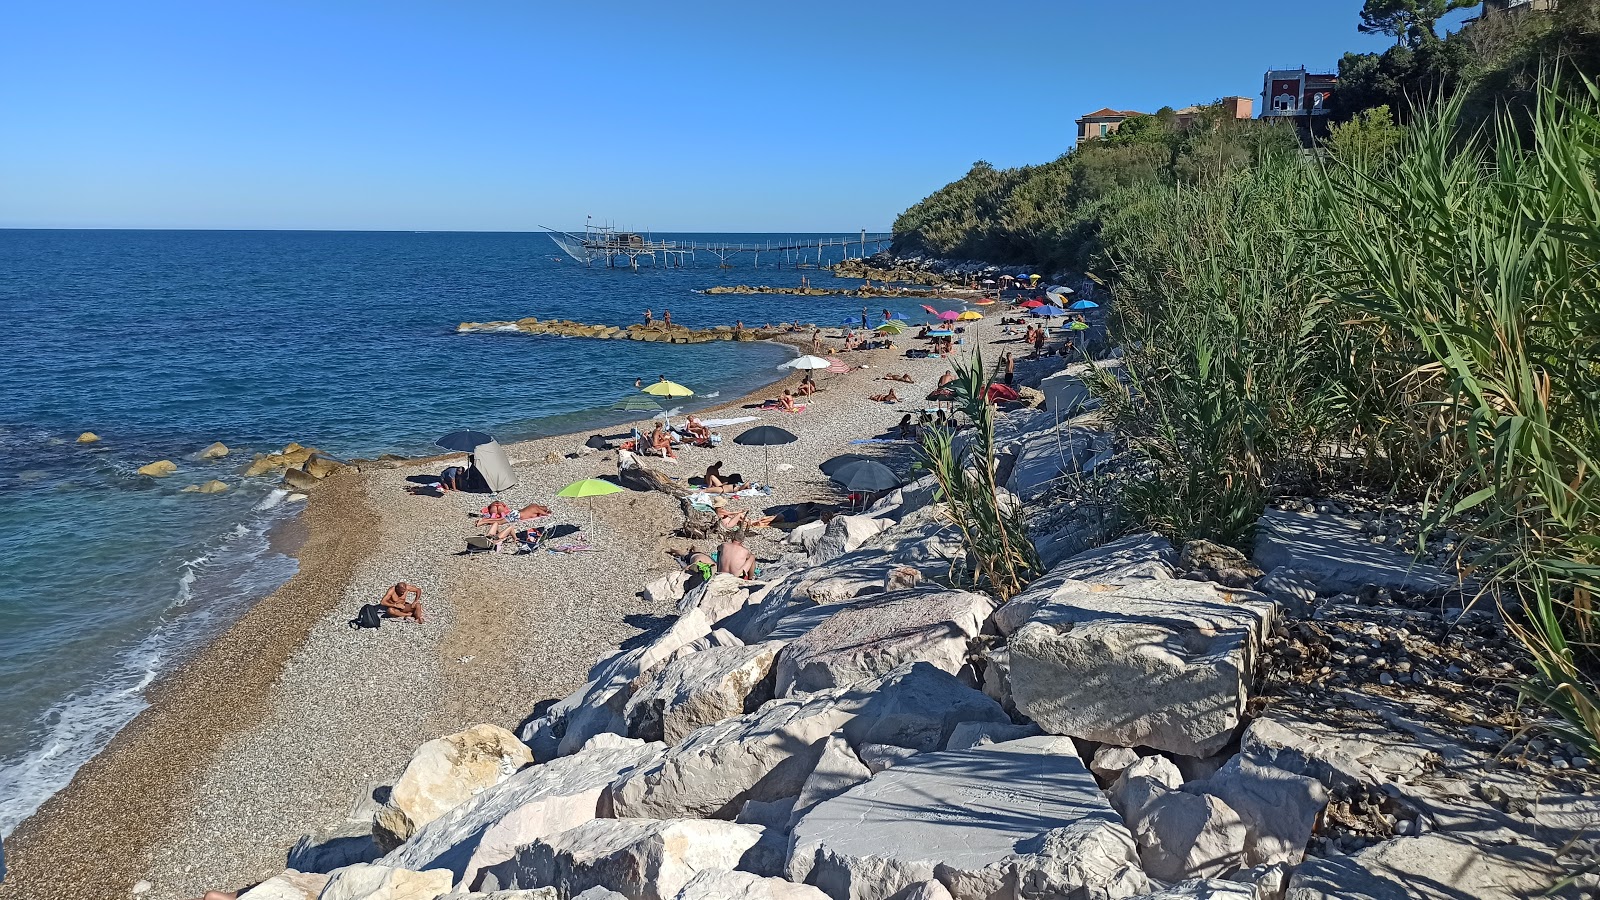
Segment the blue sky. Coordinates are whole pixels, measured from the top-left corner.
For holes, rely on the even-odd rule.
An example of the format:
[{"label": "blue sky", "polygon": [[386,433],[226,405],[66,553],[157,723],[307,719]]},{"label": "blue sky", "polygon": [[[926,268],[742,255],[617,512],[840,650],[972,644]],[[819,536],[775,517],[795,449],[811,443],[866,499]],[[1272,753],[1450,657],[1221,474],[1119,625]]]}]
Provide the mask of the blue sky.
[{"label": "blue sky", "polygon": [[126,227],[524,230],[581,226],[586,214],[654,231],[815,231],[887,228],[898,212],[984,159],[1004,167],[1052,159],[1071,146],[1075,117],[1103,106],[1154,110],[1238,94],[1258,97],[1265,68],[1279,66],[1333,67],[1344,50],[1381,50],[1390,40],[1356,33],[1359,0],[1205,3],[1147,0],[972,3],[908,0],[861,3],[594,3],[374,0],[88,0],[66,3],[10,3],[0,15],[0,227]]}]

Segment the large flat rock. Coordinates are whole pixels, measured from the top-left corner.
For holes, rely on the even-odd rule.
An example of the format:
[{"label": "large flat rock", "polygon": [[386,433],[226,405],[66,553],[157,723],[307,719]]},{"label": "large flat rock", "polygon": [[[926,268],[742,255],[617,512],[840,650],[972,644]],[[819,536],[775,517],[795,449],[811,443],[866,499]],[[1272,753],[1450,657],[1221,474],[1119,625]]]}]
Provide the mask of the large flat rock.
[{"label": "large flat rock", "polygon": [[[836,900],[885,900],[917,884],[936,879],[957,900],[985,900],[1016,895],[1005,892],[1007,884],[1049,882],[1050,889],[1039,896],[1129,897],[1144,890],[1146,882],[1134,855],[1133,842],[1066,738],[1035,737],[964,751],[923,754],[812,808],[794,827],[789,866],[790,879],[815,885]],[[1070,883],[1088,877],[1096,884]]]},{"label": "large flat rock", "polygon": [[871,742],[924,751],[941,749],[958,723],[966,721],[1010,722],[998,704],[927,663],[914,663],[899,668],[880,679],[800,697],[774,700],[757,711],[702,728],[671,749],[659,761],[629,773],[609,789],[608,796],[615,815],[666,818],[690,815],[733,819],[748,801],[771,802],[798,795],[819,759],[827,737],[840,730],[854,749]]},{"label": "large flat rock", "polygon": [[1124,537],[1074,555],[1064,560],[997,610],[992,618],[996,627],[1002,634],[1009,635],[1019,628],[1068,581],[1079,581],[1100,585],[1119,585],[1142,579],[1171,579],[1179,553],[1169,541],[1155,534],[1137,534]]},{"label": "large flat rock", "polygon": [[481,890],[554,886],[562,896],[571,897],[598,886],[635,900],[670,900],[698,874],[708,870],[734,870],[762,837],[762,828],[712,820],[598,819],[572,829],[534,841],[520,848],[512,858],[483,872],[475,888]]},{"label": "large flat rock", "polygon": [[383,847],[390,848],[412,836],[417,830],[478,793],[503,781],[534,761],[531,751],[509,731],[493,724],[479,724],[463,731],[424,743],[414,752],[401,776],[392,788],[388,799],[374,816],[374,833]]},{"label": "large flat rock", "polygon": [[915,590],[891,593],[836,611],[803,635],[790,642],[778,659],[775,688],[777,696],[788,696],[860,683],[883,675],[906,662],[923,661],[954,675],[965,663],[971,640],[978,635],[994,608],[994,600],[984,595],[958,590]]},{"label": "large flat rock", "polygon": [[1139,579],[1116,587],[1071,580],[1062,582],[1009,639],[1010,683],[1014,704],[1047,732],[1124,746],[1146,746],[1187,756],[1207,757],[1224,748],[1239,725],[1249,695],[1254,661],[1276,606],[1259,594],[1188,581]]},{"label": "large flat rock", "polygon": [[1024,435],[1017,443],[1014,461],[1005,487],[1026,502],[1032,502],[1060,485],[1067,476],[1082,476],[1090,473],[1100,453],[1110,448],[1111,440],[1109,433],[1066,422]]},{"label": "large flat rock", "polygon": [[1356,519],[1326,514],[1267,510],[1259,522],[1253,555],[1258,566],[1267,571],[1282,567],[1313,577],[1323,591],[1355,591],[1369,585],[1425,593],[1441,593],[1463,587],[1460,580],[1439,567],[1418,561],[1409,555],[1370,542]]},{"label": "large flat rock", "polygon": [[431,822],[380,861],[384,865],[411,870],[448,869],[458,885],[471,884],[479,870],[510,858],[518,847],[541,837],[555,834],[596,818],[603,790],[628,771],[658,758],[664,746],[623,740],[628,746],[584,750],[572,756],[529,767],[457,806]]},{"label": "large flat rock", "polygon": [[[1512,900],[1540,896],[1567,873],[1551,849],[1535,845],[1522,845],[1504,835],[1484,835],[1487,840],[1477,841],[1465,836],[1440,834],[1396,839],[1377,844],[1349,857],[1307,859],[1290,880],[1285,900]],[[1554,896],[1578,896],[1572,891]]]}]

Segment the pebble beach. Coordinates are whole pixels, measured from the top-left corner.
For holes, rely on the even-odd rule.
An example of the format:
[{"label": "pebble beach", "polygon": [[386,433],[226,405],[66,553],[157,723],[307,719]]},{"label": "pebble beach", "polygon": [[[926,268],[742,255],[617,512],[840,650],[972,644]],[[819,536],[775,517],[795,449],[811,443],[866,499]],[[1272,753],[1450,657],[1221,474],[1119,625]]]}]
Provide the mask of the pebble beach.
[{"label": "pebble beach", "polygon": [[[502,496],[514,506],[537,501],[552,508],[551,522],[576,526],[586,551],[461,555],[483,495],[412,496],[407,478],[438,471],[445,459],[364,464],[357,473],[332,477],[312,491],[304,517],[299,574],[154,692],[151,708],[6,842],[11,871],[0,897],[97,900],[134,894],[154,900],[182,900],[215,888],[232,890],[275,874],[309,822],[370,821],[374,788],[391,782],[418,743],[486,721],[514,730],[549,702],[579,686],[595,660],[670,623],[676,609],[641,598],[640,587],[674,568],[694,543],[673,533],[684,520],[677,500],[665,494],[626,492],[588,501],[561,499],[556,492],[575,480],[616,473],[615,453],[583,449],[587,433],[514,443],[507,448],[519,483]],[[948,363],[943,358],[906,359],[898,349],[845,353],[852,372],[823,375],[804,412],[793,414],[751,408],[798,381],[798,376],[701,413],[704,418],[756,417],[723,429],[720,448],[680,450],[678,462],[653,460],[651,467],[682,484],[716,460],[752,479],[763,472],[763,452],[732,440],[745,428],[769,424],[793,431],[798,441],[772,450],[774,492],[769,497],[734,501],[733,507],[757,511],[800,501],[839,502],[845,498],[816,468],[827,458],[847,451],[879,458],[904,476],[914,456],[910,443],[850,444],[891,431],[904,413],[919,411]],[[425,624],[395,620],[367,632],[346,626],[356,610],[402,579],[424,589]],[[993,364],[1003,350],[997,317],[967,324],[966,337]],[[747,543],[760,560],[776,558],[783,532],[763,528]],[[120,834],[90,854],[81,851],[94,834]],[[869,401],[892,386],[903,399],[898,405]],[[914,385],[880,380],[890,374],[911,374]],[[1019,381],[1027,383],[1030,363],[1019,359]]]}]

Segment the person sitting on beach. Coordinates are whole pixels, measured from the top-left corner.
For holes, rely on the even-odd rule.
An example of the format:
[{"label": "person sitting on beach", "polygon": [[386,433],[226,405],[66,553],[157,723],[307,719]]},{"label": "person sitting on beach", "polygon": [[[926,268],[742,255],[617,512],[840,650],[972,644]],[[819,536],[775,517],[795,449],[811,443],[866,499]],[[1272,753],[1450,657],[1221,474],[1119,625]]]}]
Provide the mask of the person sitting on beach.
[{"label": "person sitting on beach", "polygon": [[721,471],[723,461],[717,461],[706,469],[703,479],[705,491],[714,493],[727,489],[738,490],[744,483],[742,475],[735,473],[724,476]]},{"label": "person sitting on beach", "polygon": [[875,402],[896,403],[900,400],[893,387],[887,393],[871,396],[869,399]]},{"label": "person sitting on beach", "polygon": [[732,532],[744,529],[766,527],[776,520],[776,516],[751,516],[744,511],[737,511],[726,509],[726,499],[720,497],[713,501],[713,508],[717,515],[721,526],[726,531]]},{"label": "person sitting on beach", "polygon": [[721,573],[732,574],[744,579],[753,578],[755,562],[754,557],[743,544],[744,536],[743,532],[734,532],[720,546],[717,553],[717,571]]},{"label": "person sitting on beach", "polygon": [[898,426],[899,433],[901,440],[910,440],[914,439],[916,431],[916,427],[912,420],[912,413],[906,413],[901,420]]},{"label": "person sitting on beach", "polygon": [[711,435],[710,429],[699,420],[696,416],[691,414],[687,419],[684,429],[696,444],[704,446],[709,446]]},{"label": "person sitting on beach", "polygon": [[808,369],[797,389],[798,394],[805,396],[815,393],[817,389],[813,377],[812,372]]},{"label": "person sitting on beach", "polygon": [[[422,588],[403,582],[399,582],[392,586],[379,602],[386,616],[392,618],[412,618],[419,624],[424,622],[421,598],[423,594]],[[415,594],[415,599],[411,599],[411,594]]]},{"label": "person sitting on beach", "polygon": [[782,409],[787,412],[796,412],[797,410],[792,393],[787,388],[779,399],[779,404]]},{"label": "person sitting on beach", "polygon": [[940,377],[937,383],[937,388],[942,388],[950,384],[956,380],[954,373],[950,371],[945,371]]},{"label": "person sitting on beach", "polygon": [[672,441],[670,433],[665,429],[664,423],[658,421],[648,438],[649,450],[654,453],[658,453],[664,458],[677,459],[671,448]]}]

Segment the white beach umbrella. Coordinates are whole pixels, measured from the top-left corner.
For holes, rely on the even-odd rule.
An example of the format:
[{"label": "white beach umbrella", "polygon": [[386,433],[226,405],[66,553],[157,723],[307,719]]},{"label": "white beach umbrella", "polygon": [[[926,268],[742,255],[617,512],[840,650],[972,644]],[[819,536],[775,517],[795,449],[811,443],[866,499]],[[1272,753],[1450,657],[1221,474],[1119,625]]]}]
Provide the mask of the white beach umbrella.
[{"label": "white beach umbrella", "polygon": [[820,370],[829,368],[831,364],[829,360],[815,356],[804,355],[781,365],[777,368],[783,368],[799,370]]}]

